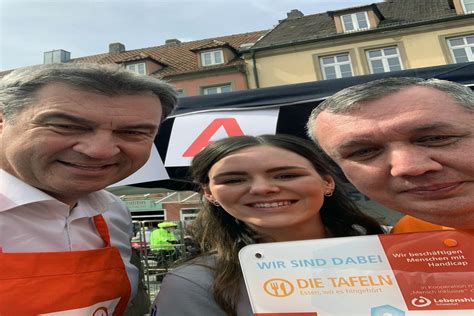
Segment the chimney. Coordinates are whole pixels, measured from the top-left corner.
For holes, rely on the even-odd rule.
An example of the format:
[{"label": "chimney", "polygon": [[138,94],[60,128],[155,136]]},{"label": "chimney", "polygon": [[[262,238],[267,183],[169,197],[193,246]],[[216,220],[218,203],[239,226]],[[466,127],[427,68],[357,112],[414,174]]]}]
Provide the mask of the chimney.
[{"label": "chimney", "polygon": [[116,53],[120,53],[125,51],[125,45],[121,43],[117,42],[118,43],[113,43],[109,44],[109,53],[113,54]]},{"label": "chimney", "polygon": [[296,9],[295,9],[291,10],[291,11],[287,13],[287,19],[290,20],[300,18],[304,16],[304,14],[300,11]]},{"label": "chimney", "polygon": [[49,51],[44,53],[43,63],[46,64],[66,63],[70,61],[70,52],[60,49],[56,50]]},{"label": "chimney", "polygon": [[181,41],[175,38],[176,39],[168,39],[165,41],[165,45],[176,44],[182,43],[181,42]]}]

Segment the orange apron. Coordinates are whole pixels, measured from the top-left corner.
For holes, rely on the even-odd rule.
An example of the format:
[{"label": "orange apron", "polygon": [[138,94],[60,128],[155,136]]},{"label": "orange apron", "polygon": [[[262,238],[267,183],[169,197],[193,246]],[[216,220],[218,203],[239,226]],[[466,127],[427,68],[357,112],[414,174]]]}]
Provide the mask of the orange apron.
[{"label": "orange apron", "polygon": [[30,316],[34,315],[69,316],[99,316],[122,315],[129,300],[131,289],[126,270],[118,249],[110,246],[110,238],[106,223],[102,216],[98,215],[94,217],[95,224],[100,235],[106,244],[104,248],[91,250],[64,252],[21,253],[0,253],[0,316]]}]

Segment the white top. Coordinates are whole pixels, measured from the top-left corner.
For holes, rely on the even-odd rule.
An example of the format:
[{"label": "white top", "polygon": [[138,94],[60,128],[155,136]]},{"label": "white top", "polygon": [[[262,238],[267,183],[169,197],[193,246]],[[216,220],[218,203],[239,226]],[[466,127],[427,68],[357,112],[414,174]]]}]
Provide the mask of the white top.
[{"label": "white top", "polygon": [[118,248],[125,265],[132,289],[131,297],[135,297],[138,281],[138,269],[130,263],[131,253],[131,247],[130,240],[132,232],[132,227],[130,214],[126,206],[119,198],[104,190],[94,192],[79,200],[76,206],[71,211],[68,205],[25,183],[0,168],[0,246],[3,252],[54,252],[83,250],[100,248],[105,246],[104,242],[97,231],[92,218],[96,215],[102,214],[107,224],[110,235],[111,245]]}]

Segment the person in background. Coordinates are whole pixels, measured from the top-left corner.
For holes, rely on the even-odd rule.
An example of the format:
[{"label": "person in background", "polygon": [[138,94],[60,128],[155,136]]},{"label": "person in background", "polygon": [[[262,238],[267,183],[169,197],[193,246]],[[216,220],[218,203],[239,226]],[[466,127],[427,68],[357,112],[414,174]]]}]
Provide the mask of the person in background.
[{"label": "person in background", "polygon": [[173,270],[165,277],[151,311],[152,316],[179,315],[201,315],[212,316],[231,315],[248,316],[253,315],[245,287],[238,259],[238,251],[247,244],[288,241],[384,233],[378,223],[361,212],[354,205],[342,192],[332,171],[323,161],[311,142],[297,137],[284,135],[264,135],[260,136],[240,136],[223,139],[210,144],[194,157],[191,167],[194,181],[200,185],[204,196],[203,207],[195,220],[191,234],[199,249],[199,255]]},{"label": "person in background", "polygon": [[176,92],[170,85],[151,77],[136,75],[121,68],[91,64],[52,64],[25,68],[14,71],[0,80],[0,315],[32,315],[62,312],[73,314],[98,312],[112,315],[122,315],[131,297],[135,296],[138,276],[136,267],[130,263],[131,249],[131,219],[128,210],[119,198],[102,189],[127,177],[144,165],[148,158],[161,121],[171,113],[177,102]]},{"label": "person in background", "polygon": [[159,273],[158,280],[161,281],[164,275],[168,270],[180,256],[178,240],[175,234],[177,226],[177,224],[172,222],[165,221],[158,224],[158,228],[152,231],[150,237],[150,246],[152,257],[156,259],[156,265],[158,269]]},{"label": "person in background", "polygon": [[162,267],[166,267],[176,259],[177,259],[177,253],[176,244],[178,244],[178,240],[175,234],[175,232],[178,224],[171,222],[165,221],[158,224],[158,228],[152,231],[150,237],[150,249],[156,253],[158,262]]},{"label": "person in background", "polygon": [[393,232],[410,232],[453,228],[464,230],[474,229],[474,93],[469,88],[457,83],[438,79],[404,78],[387,78],[350,87],[340,91],[327,99],[314,109],[307,124],[308,135],[339,165],[350,182],[362,193],[381,204],[406,214],[394,227]]},{"label": "person in background", "polygon": [[177,228],[177,224],[172,222],[165,222],[158,223],[158,228],[152,231],[150,237],[150,246],[151,250],[158,251],[162,250],[169,251],[174,251],[174,246],[178,241],[174,232]]}]

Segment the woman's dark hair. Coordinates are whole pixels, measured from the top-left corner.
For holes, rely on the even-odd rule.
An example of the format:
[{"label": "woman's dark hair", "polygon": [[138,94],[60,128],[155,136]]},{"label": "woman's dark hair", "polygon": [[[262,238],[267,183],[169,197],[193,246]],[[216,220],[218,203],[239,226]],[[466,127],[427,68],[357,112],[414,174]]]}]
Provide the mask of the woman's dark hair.
[{"label": "woman's dark hair", "polygon": [[[208,186],[209,182],[208,174],[213,165],[225,157],[245,148],[264,145],[277,147],[293,152],[309,160],[320,175],[328,175],[333,177],[336,183],[336,187],[331,197],[325,197],[320,213],[324,225],[331,237],[353,236],[367,234],[380,234],[384,232],[377,222],[360,211],[350,199],[343,192],[335,170],[332,165],[323,154],[319,152],[315,145],[308,140],[288,135],[279,134],[277,135],[245,136],[230,137],[214,142],[206,147],[194,157],[191,166],[191,170],[194,181],[203,189]],[[216,256],[215,278],[213,288],[214,298],[221,308],[230,315],[236,315],[235,308],[239,298],[242,279],[238,258],[238,252],[245,245],[257,243],[259,238],[255,232],[243,223],[238,221],[221,207],[210,203],[203,198],[203,208],[199,213],[193,225],[192,234],[195,241],[199,244],[201,256],[212,254]]]}]

